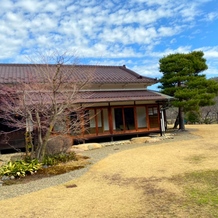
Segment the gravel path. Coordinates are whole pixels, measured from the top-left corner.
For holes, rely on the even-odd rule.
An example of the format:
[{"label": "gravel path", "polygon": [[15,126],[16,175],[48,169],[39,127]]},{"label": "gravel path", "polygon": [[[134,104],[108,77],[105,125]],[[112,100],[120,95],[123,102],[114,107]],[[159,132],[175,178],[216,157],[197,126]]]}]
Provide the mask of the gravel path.
[{"label": "gravel path", "polygon": [[[1,186],[0,189],[0,200],[1,200],[18,196],[33,192],[53,186],[59,185],[79,177],[89,170],[92,165],[109,155],[125,150],[130,149],[132,149],[143,146],[149,146],[162,143],[162,141],[159,142],[142,144],[143,143],[137,144],[120,144],[116,145],[116,143],[112,146],[102,147],[104,148],[94,150],[86,151],[81,152],[82,154],[91,158],[91,164],[84,168],[67,173],[51,177],[41,179],[24,184],[20,184],[8,186]],[[169,140],[185,140],[189,138],[189,134],[178,134],[176,138],[172,139],[166,139],[166,141]]]}]

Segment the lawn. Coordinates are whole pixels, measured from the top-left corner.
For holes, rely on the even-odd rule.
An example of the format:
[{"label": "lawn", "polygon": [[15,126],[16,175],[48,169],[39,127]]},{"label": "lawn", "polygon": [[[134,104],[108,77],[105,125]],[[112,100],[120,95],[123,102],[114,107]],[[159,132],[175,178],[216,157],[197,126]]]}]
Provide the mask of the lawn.
[{"label": "lawn", "polygon": [[66,184],[56,186],[18,197],[0,201],[1,217],[73,217],[80,218],[87,217],[124,218],[180,217],[218,217],[218,155],[218,125],[188,125],[186,133],[178,133],[174,138],[155,143],[145,144],[140,147],[119,152],[108,157],[93,165],[89,171],[78,179],[72,180]]}]

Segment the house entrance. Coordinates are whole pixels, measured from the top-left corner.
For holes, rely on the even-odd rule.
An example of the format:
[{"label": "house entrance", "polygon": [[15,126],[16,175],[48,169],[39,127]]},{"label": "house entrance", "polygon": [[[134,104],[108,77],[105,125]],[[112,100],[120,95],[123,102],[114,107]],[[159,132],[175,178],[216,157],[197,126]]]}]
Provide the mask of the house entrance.
[{"label": "house entrance", "polygon": [[135,130],[135,122],[134,109],[133,107],[130,107],[126,108],[114,108],[113,110],[114,116],[114,130],[117,131]]}]

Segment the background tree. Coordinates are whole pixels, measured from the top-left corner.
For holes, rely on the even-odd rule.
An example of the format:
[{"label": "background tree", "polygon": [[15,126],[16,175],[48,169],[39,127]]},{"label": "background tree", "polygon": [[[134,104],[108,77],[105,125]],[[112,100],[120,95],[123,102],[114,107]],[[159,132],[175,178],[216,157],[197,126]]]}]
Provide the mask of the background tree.
[{"label": "background tree", "polygon": [[[218,97],[217,95],[214,99],[215,103],[214,105],[201,107],[200,112],[200,118],[202,123],[218,123]],[[210,79],[211,80],[213,80],[217,82],[218,85],[218,77],[215,77]]]},{"label": "background tree", "polygon": [[200,110],[199,116],[201,123],[210,124],[214,123],[218,123],[218,98],[216,97],[215,99],[216,103],[215,105],[202,107]]},{"label": "background tree", "polygon": [[184,119],[184,112],[191,111],[199,111],[200,107],[214,104],[214,98],[218,90],[218,86],[216,82],[211,80],[207,80],[205,75],[201,73],[208,68],[206,63],[206,59],[203,58],[204,54],[202,51],[196,51],[186,54],[176,53],[178,54],[171,54],[159,60],[160,72],[164,73],[160,81],[161,85],[159,87],[162,93],[175,97],[175,101],[172,102],[172,105],[178,108],[178,112],[177,121],[174,126],[176,128],[179,123],[179,129],[185,130]]},{"label": "background tree", "polygon": [[[70,133],[68,131],[77,131],[81,126],[82,119],[75,119],[66,126],[66,120],[70,113],[79,114],[82,108],[78,105],[79,91],[90,84],[92,76],[92,72],[82,72],[84,73],[78,81],[73,76],[75,64],[74,57],[65,55],[67,54],[59,55],[56,51],[54,54],[47,56],[40,56],[41,61],[39,62],[44,64],[32,64],[30,69],[35,71],[31,75],[26,73],[24,82],[15,83],[12,85],[2,84],[0,88],[0,94],[1,102],[0,111],[1,109],[0,118],[4,119],[4,124],[11,127],[16,128],[15,130],[26,129],[26,138],[27,145],[31,147],[30,151],[32,156],[34,155],[36,158],[42,160],[45,154],[47,144],[51,137],[54,128],[58,126],[58,132],[62,134]],[[33,143],[32,136],[36,138]]]}]

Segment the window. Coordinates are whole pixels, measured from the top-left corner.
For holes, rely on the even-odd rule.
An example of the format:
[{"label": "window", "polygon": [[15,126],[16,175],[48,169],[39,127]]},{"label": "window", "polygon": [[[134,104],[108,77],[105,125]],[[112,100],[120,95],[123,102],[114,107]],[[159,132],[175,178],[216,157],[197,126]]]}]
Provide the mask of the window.
[{"label": "window", "polygon": [[113,120],[113,129],[116,131],[123,131],[134,130],[135,128],[135,120],[134,111],[134,107],[127,107],[123,108],[114,108],[112,112]]},{"label": "window", "polygon": [[98,126],[97,124],[98,129],[98,133],[109,133],[109,125],[108,110],[109,109],[105,108],[103,109],[97,109],[97,120]]},{"label": "window", "polygon": [[132,107],[128,108],[124,108],[124,113],[125,125],[125,129],[127,130],[131,130],[135,129],[135,123],[134,108]]},{"label": "window", "polygon": [[88,109],[90,110],[85,110],[84,121],[85,134],[92,134],[96,133],[96,129],[95,116],[95,110],[93,109]]},{"label": "window", "polygon": [[108,109],[106,108],[103,109],[101,108],[97,109],[91,109],[85,110],[84,121],[84,125],[85,131],[84,129],[85,134],[97,134],[109,133],[109,126]]},{"label": "window", "polygon": [[157,107],[149,107],[148,111],[149,115],[157,115],[158,113]]},{"label": "window", "polygon": [[149,107],[148,110],[149,118],[149,122],[150,128],[159,128],[158,112],[158,108],[155,106],[151,107]]},{"label": "window", "polygon": [[146,113],[146,108],[144,107],[136,107],[137,116],[137,120],[138,128],[139,129],[147,128]]}]

